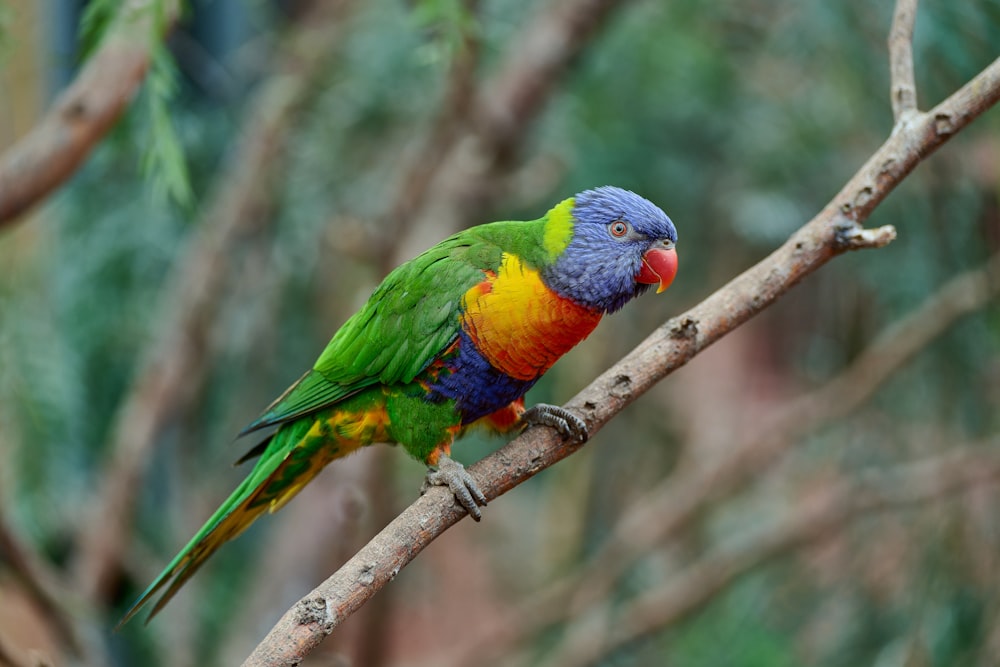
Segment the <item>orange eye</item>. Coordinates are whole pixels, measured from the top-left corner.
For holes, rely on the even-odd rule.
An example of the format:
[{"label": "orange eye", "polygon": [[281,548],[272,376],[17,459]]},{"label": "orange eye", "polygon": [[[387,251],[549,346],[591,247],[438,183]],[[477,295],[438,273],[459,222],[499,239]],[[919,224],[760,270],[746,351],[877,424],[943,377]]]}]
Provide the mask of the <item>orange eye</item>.
[{"label": "orange eye", "polygon": [[628,231],[629,227],[625,222],[619,220],[612,222],[609,226],[609,230],[612,236],[619,238],[625,236]]}]

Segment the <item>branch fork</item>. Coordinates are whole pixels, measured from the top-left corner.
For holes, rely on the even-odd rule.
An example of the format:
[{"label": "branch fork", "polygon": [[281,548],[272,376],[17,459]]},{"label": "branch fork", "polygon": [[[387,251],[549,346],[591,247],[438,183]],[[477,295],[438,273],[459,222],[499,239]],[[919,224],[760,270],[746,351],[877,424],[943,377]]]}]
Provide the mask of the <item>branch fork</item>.
[{"label": "branch fork", "polygon": [[918,113],[912,47],[914,26],[917,12],[917,0],[897,0],[888,40],[890,59],[891,93],[891,103],[895,122],[899,125]]}]

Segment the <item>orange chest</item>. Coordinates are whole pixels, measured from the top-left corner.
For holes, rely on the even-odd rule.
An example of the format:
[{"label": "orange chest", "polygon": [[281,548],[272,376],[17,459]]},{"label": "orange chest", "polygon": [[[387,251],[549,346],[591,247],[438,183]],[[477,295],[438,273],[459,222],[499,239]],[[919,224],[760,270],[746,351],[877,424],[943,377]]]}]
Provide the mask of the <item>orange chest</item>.
[{"label": "orange chest", "polygon": [[552,292],[542,281],[538,272],[524,265],[514,256],[504,255],[500,269],[466,292],[463,298],[462,326],[485,359],[495,368],[519,380],[534,380],[548,370],[556,360],[591,333],[601,319],[601,313],[581,306]]}]

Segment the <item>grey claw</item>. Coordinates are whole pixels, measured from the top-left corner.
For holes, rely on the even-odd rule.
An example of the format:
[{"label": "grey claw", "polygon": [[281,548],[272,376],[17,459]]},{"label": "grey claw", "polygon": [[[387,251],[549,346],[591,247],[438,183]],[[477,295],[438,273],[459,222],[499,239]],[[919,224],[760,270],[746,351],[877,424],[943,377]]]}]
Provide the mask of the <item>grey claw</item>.
[{"label": "grey claw", "polygon": [[432,469],[427,473],[421,491],[422,495],[432,486],[444,486],[450,489],[454,495],[457,502],[471,515],[474,520],[479,521],[482,516],[479,506],[487,506],[487,500],[474,478],[466,470],[462,464],[451,459],[443,454],[438,461],[437,470]]},{"label": "grey claw", "polygon": [[573,413],[561,407],[541,403],[533,406],[524,412],[520,419],[525,426],[543,425],[555,428],[567,439],[575,440],[582,443],[588,439],[589,435],[585,421]]}]

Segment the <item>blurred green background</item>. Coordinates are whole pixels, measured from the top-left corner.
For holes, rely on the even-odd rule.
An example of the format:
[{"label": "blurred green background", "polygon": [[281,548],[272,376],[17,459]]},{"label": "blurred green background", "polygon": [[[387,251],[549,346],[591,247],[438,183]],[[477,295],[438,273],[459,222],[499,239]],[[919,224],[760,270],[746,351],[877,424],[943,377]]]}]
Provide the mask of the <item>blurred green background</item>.
[{"label": "blurred green background", "polygon": [[[823,207],[892,130],[886,41],[894,3],[883,1],[761,0],[604,3],[567,67],[532,91],[539,113],[523,110],[497,122],[498,73],[533,53],[518,42],[569,2],[394,0],[321,2],[207,0],[190,4],[129,111],[71,182],[0,237],[0,507],[5,533],[19,541],[59,595],[60,610],[41,605],[8,548],[0,544],[0,639],[19,650],[36,649],[55,664],[227,665],[240,663],[282,612],[328,575],[417,495],[423,468],[400,452],[379,446],[332,467],[285,509],[224,548],[153,623],[110,631],[124,609],[246,473],[229,465],[255,442],[233,442],[235,434],[311,364],[337,326],[360,305],[387,270],[459,228],[492,220],[536,218],[558,200],[602,183],[632,189],[662,206],[679,228],[680,275],[668,293],[639,300],[607,321],[544,378],[527,400],[563,403],[655,329],[763,257]],[[1000,422],[1000,308],[987,302],[950,324],[852,409],[813,424],[804,413],[778,456],[711,501],[676,532],[627,559],[614,551],[621,527],[654,489],[675,489],[756,440],[793,400],[824,389],[888,328],[921,307],[949,280],[984,264],[1000,247],[1000,114],[992,109],[923,164],[874,213],[869,225],[896,224],[900,237],[886,248],[840,257],[628,408],[577,454],[490,505],[481,526],[465,520],[430,547],[363,611],[343,624],[305,664],[408,665],[485,664],[935,666],[995,664],[1000,647],[1000,496],[989,482],[886,512],[858,512],[747,566],[683,613],[652,624],[631,641],[602,644],[599,638],[629,632],[639,596],[695,581],[693,566],[845,485],[955,452],[995,453]],[[74,72],[89,38],[80,40],[78,3],[0,2],[0,149],[21,137]],[[1000,0],[925,0],[919,7],[914,48],[920,108],[935,105],[1000,55]],[[539,590],[565,574],[603,572],[618,557],[623,569],[591,607],[570,605],[515,641],[480,636],[532,611]],[[147,406],[159,411],[135,459],[116,467],[121,429]],[[137,485],[114,519],[101,505],[123,468]],[[125,541],[110,562],[95,545],[120,517]],[[471,437],[454,450],[468,464],[500,445]],[[57,618],[69,617],[81,644],[74,652]],[[573,583],[585,596],[592,575]]]}]

